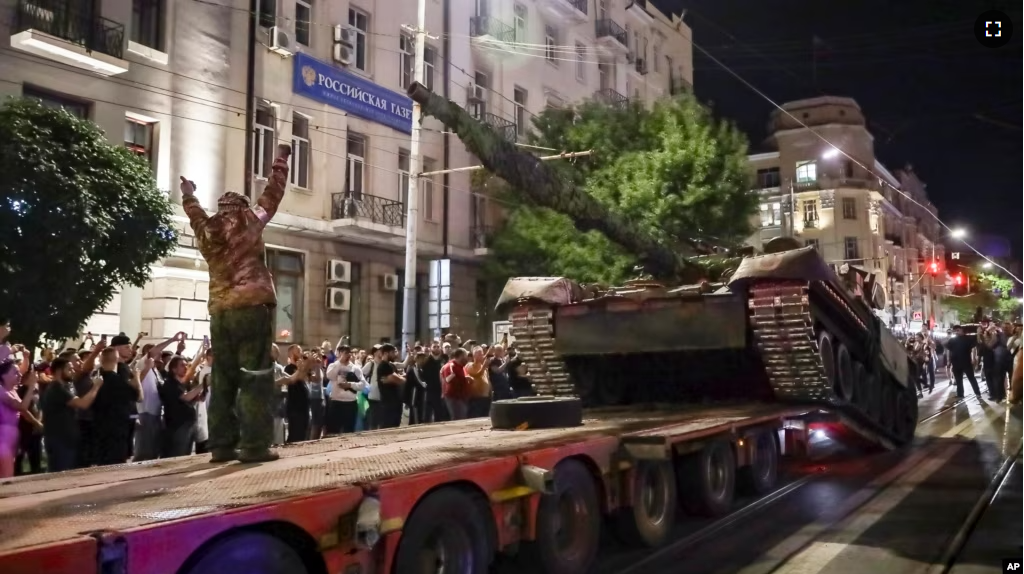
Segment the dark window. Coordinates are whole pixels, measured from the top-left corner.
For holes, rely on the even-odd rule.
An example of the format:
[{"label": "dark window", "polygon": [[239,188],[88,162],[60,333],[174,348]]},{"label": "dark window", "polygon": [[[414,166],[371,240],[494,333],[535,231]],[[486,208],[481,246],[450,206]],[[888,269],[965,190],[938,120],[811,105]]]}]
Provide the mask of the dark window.
[{"label": "dark window", "polygon": [[289,344],[302,340],[302,334],[304,271],[303,256],[299,253],[267,249],[267,263],[273,277],[277,298],[274,321],[274,342]]},{"label": "dark window", "polygon": [[54,93],[25,86],[23,89],[23,96],[27,98],[33,98],[39,100],[44,106],[55,109],[63,109],[80,118],[89,119],[91,105],[85,102],[65,97]]},{"label": "dark window", "polygon": [[843,219],[852,220],[857,220],[857,207],[855,198],[842,198],[842,207]]},{"label": "dark window", "polygon": [[124,136],[125,146],[141,157],[145,158],[152,167],[153,163],[152,150],[153,152],[153,132],[154,124],[140,121],[126,117],[125,124],[125,134]]},{"label": "dark window", "polygon": [[310,46],[311,24],[311,4],[304,0],[296,0],[295,35],[296,41],[301,44],[306,46]]},{"label": "dark window", "polygon": [[761,169],[757,170],[757,179],[758,189],[763,189],[767,188],[780,187],[781,183],[780,170],[777,166],[772,168]]},{"label": "dark window", "polygon": [[163,51],[163,0],[132,0],[132,20],[130,34],[130,40],[137,43],[159,51]]},{"label": "dark window", "polygon": [[277,13],[276,4],[276,0],[258,0],[259,18],[259,26],[268,28],[276,25],[276,17]]},{"label": "dark window", "polygon": [[860,258],[859,249],[859,242],[857,237],[844,237],[844,260],[855,260]]}]

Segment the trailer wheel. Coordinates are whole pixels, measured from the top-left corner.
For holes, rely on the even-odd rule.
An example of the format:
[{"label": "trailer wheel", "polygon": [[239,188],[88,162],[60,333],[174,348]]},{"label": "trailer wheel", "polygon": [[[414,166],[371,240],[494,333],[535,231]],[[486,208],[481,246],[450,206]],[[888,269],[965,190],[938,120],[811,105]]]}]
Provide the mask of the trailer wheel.
[{"label": "trailer wheel", "polygon": [[735,473],[735,458],[730,443],[719,440],[707,444],[700,452],[681,458],[677,472],[680,486],[679,490],[681,503],[687,513],[700,516],[717,516],[726,513],[730,508],[734,497]]},{"label": "trailer wheel", "polygon": [[493,429],[508,430],[519,428],[524,425],[530,429],[559,428],[581,426],[583,421],[582,404],[580,399],[573,397],[538,396],[496,401],[491,403],[490,416]]},{"label": "trailer wheel", "polygon": [[818,336],[818,351],[826,379],[831,386],[835,387],[837,382],[835,358],[836,357],[832,343],[832,336],[826,331],[822,330]]},{"label": "trailer wheel", "polygon": [[254,574],[303,574],[308,572],[306,565],[298,552],[288,544],[272,534],[256,531],[240,531],[227,536],[203,549],[193,563],[187,569],[183,570],[183,574],[224,574],[228,572],[242,572]]},{"label": "trailer wheel", "polygon": [[776,433],[772,431],[761,431],[748,438],[751,442],[751,463],[740,470],[740,480],[743,490],[751,494],[760,495],[768,493],[775,487],[778,476],[778,468],[779,452]]},{"label": "trailer wheel", "polygon": [[854,403],[856,399],[856,388],[855,373],[852,356],[846,344],[840,343],[836,354],[837,392],[847,402]]},{"label": "trailer wheel", "polygon": [[429,573],[486,574],[489,570],[492,554],[486,519],[472,498],[456,488],[442,488],[431,493],[418,503],[402,531],[392,571],[397,574],[425,574]]},{"label": "trailer wheel", "polygon": [[618,535],[627,543],[636,546],[656,547],[661,545],[667,538],[675,521],[676,510],[678,505],[676,479],[673,465],[669,462],[639,461],[635,467],[631,491],[632,506],[619,510],[615,518],[615,524]]},{"label": "trailer wheel", "polygon": [[570,459],[555,466],[553,485],[554,493],[540,496],[536,520],[536,539],[523,545],[520,556],[529,567],[528,571],[558,574],[583,574],[589,571],[599,548],[601,519],[598,491],[591,473],[582,462]]}]

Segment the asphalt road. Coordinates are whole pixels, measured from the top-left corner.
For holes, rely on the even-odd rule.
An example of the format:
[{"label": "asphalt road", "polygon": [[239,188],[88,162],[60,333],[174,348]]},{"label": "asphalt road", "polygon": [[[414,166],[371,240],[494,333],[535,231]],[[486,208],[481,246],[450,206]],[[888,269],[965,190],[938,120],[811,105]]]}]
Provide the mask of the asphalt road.
[{"label": "asphalt road", "polygon": [[[644,551],[626,550],[609,537],[604,546],[595,574],[650,574],[662,572],[704,574],[800,574],[929,573],[977,574],[1001,572],[1001,558],[1020,558],[1022,541],[1020,448],[1022,431],[1020,406],[1011,408],[971,396],[958,405],[951,385],[940,379],[934,392],[920,400],[920,424],[914,446],[902,451],[870,454],[853,452],[826,439],[811,447],[814,460],[788,465],[781,493],[770,502],[740,501],[736,514],[717,520],[686,520],[677,527],[674,539],[661,549]],[[992,481],[1003,467],[1006,480]]]}]

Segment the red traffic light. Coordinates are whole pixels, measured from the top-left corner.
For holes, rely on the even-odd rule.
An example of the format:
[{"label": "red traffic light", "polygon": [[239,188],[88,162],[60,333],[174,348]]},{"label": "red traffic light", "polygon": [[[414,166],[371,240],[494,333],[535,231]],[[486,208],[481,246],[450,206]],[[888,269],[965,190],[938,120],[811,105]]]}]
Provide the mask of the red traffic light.
[{"label": "red traffic light", "polygon": [[929,268],[929,272],[933,275],[937,274],[938,270],[938,263],[934,261],[930,263]]},{"label": "red traffic light", "polygon": [[954,284],[958,286],[963,285],[963,278],[962,274],[957,274],[954,278]]}]

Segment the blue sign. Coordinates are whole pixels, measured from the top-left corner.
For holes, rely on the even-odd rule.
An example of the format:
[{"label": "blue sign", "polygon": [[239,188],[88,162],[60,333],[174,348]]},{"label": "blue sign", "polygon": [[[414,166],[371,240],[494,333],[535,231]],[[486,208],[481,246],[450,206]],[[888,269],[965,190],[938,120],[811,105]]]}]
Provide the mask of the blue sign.
[{"label": "blue sign", "polygon": [[294,71],[293,92],[300,95],[343,110],[351,114],[395,129],[411,135],[412,129],[412,100],[405,95],[383,88],[356,75],[315,59],[305,54],[299,53],[294,56]]}]

